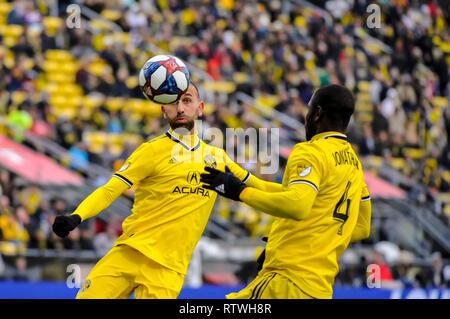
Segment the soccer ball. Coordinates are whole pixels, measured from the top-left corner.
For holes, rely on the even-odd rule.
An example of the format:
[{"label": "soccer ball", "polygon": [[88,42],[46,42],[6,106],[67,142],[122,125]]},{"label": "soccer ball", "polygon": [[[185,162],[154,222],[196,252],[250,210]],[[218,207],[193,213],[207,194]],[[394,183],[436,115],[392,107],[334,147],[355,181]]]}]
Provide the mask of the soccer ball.
[{"label": "soccer ball", "polygon": [[171,104],[176,102],[187,90],[190,80],[190,75],[186,66],[182,60],[174,56],[168,55],[158,55],[149,59],[144,65],[140,71],[139,76],[139,85],[145,97],[159,104]]}]

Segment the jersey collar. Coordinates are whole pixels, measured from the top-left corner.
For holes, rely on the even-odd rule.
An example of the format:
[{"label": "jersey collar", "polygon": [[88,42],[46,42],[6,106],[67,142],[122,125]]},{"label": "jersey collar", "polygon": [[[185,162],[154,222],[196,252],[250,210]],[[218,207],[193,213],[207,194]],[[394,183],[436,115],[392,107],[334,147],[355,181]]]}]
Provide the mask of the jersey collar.
[{"label": "jersey collar", "polygon": [[196,130],[194,134],[188,135],[182,135],[175,132],[174,132],[171,127],[166,133],[167,136],[172,140],[182,145],[186,149],[191,151],[195,151],[200,145],[200,140],[198,137],[198,133]]},{"label": "jersey collar", "polygon": [[333,131],[327,131],[329,132],[324,132],[314,135],[311,139],[311,141],[313,141],[324,138],[324,139],[331,138],[336,138],[341,139],[346,141],[348,140],[346,135],[342,133]]}]

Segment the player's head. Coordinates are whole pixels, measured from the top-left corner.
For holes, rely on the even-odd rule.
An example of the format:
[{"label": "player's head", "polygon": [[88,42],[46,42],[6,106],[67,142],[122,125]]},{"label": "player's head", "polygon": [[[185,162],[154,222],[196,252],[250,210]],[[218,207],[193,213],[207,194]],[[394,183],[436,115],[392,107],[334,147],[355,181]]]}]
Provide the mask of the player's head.
[{"label": "player's head", "polygon": [[172,104],[160,106],[164,117],[168,122],[171,128],[174,130],[178,128],[184,128],[190,131],[194,128],[195,121],[203,114],[204,107],[204,103],[199,93],[198,87],[191,81],[186,92],[186,93],[182,95],[178,101]]},{"label": "player's head", "polygon": [[334,131],[345,132],[355,107],[355,101],[352,92],[344,86],[332,84],[332,85],[324,86],[315,91],[308,105],[309,109],[306,116],[305,127],[307,140],[309,140],[315,135],[321,132],[330,131]]}]

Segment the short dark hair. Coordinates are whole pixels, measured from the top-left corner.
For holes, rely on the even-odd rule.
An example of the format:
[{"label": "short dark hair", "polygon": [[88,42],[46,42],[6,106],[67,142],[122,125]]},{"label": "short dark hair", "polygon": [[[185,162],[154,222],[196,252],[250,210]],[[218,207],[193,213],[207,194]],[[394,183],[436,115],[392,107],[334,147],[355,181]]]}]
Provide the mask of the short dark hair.
[{"label": "short dark hair", "polygon": [[334,85],[329,85],[319,88],[314,94],[311,103],[311,107],[321,107],[330,121],[334,123],[343,125],[343,128],[346,128],[355,109],[355,100],[351,91],[343,85],[333,84]]},{"label": "short dark hair", "polygon": [[190,81],[190,85],[191,83],[194,87],[196,89],[199,100],[202,100],[203,99],[203,95],[200,92],[199,86],[195,83],[192,81]]}]

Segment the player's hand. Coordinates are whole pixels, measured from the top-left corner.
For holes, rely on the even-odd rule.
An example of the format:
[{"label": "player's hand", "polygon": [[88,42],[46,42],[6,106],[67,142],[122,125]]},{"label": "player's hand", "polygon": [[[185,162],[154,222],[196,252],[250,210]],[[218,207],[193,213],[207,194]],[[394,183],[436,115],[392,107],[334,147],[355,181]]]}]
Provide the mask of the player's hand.
[{"label": "player's hand", "polygon": [[205,185],[202,185],[203,188],[212,190],[225,197],[236,201],[240,201],[239,194],[248,186],[235,176],[227,166],[225,168],[225,172],[206,166],[205,169],[210,174],[200,174],[201,179],[199,180]]},{"label": "player's hand", "polygon": [[81,218],[78,214],[75,214],[71,215],[61,215],[56,217],[54,222],[52,228],[55,234],[62,238],[66,237],[67,235],[81,223]]}]

